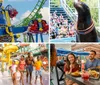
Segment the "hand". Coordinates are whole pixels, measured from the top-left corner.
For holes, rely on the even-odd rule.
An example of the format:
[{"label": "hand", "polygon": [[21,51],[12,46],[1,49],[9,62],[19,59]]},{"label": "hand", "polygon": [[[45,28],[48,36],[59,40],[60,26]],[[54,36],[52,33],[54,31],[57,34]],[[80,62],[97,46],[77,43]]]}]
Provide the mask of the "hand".
[{"label": "hand", "polygon": [[88,71],[92,69],[88,68],[87,71],[88,69]]},{"label": "hand", "polygon": [[71,73],[73,68],[73,64],[70,65],[70,69],[69,73]]},{"label": "hand", "polygon": [[73,69],[73,64],[71,64],[70,67],[70,69]]},{"label": "hand", "polygon": [[68,71],[64,73],[66,74],[66,75],[70,73]]}]

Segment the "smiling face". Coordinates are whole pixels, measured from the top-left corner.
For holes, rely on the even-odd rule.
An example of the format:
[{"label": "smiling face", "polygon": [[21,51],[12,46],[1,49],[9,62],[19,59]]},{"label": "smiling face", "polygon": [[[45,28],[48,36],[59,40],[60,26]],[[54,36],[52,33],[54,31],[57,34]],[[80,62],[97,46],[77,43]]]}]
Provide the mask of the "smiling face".
[{"label": "smiling face", "polygon": [[96,54],[94,52],[90,52],[89,57],[90,60],[94,60]]},{"label": "smiling face", "polygon": [[24,60],[24,56],[21,56],[21,60]]},{"label": "smiling face", "polygon": [[68,59],[71,64],[73,64],[75,61],[75,57],[74,56],[70,54],[69,56],[68,54]]},{"label": "smiling face", "polygon": [[12,63],[14,66],[15,62],[15,61],[13,61]]}]

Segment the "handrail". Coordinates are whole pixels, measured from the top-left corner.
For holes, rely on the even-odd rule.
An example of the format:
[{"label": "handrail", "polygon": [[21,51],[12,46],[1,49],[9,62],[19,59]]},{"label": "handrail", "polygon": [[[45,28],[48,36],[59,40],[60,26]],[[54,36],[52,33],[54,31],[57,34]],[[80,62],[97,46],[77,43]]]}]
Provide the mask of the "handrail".
[{"label": "handrail", "polygon": [[74,23],[76,22],[76,17],[77,17],[74,13],[72,9],[68,6],[68,3],[67,5],[65,0],[61,0],[61,5],[64,9],[67,14]]}]

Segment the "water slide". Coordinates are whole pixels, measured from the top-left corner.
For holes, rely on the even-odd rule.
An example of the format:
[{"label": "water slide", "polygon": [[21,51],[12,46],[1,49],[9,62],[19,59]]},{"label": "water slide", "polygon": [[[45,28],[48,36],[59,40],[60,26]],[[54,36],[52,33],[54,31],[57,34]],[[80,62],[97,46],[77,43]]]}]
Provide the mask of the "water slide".
[{"label": "water slide", "polygon": [[[11,57],[11,53],[15,52],[19,49],[18,48],[16,45],[12,45],[11,44],[4,46],[2,53],[2,57],[0,58],[0,62],[4,62],[8,63],[8,66],[10,66],[10,62],[12,61],[10,57]],[[4,57],[5,54],[6,57]]]}]

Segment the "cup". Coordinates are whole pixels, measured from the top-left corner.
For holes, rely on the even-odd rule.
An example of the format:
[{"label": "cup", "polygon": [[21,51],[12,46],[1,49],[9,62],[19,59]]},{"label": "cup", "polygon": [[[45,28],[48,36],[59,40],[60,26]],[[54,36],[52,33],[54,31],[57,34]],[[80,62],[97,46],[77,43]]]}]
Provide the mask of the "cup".
[{"label": "cup", "polygon": [[81,73],[83,74],[81,75],[83,80],[88,80],[89,78],[89,73],[85,71],[86,72]]}]

